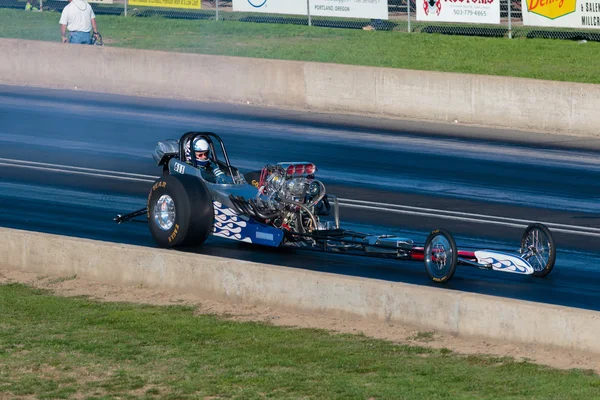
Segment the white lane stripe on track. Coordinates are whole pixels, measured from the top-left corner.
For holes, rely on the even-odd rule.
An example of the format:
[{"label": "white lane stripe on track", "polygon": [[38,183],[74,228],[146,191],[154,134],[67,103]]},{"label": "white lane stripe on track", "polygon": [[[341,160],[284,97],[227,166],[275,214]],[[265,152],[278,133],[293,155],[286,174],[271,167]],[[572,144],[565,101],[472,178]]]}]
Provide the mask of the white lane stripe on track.
[{"label": "white lane stripe on track", "polygon": [[105,170],[72,166],[47,163],[36,162],[23,160],[16,160],[12,159],[0,158],[0,162],[7,163],[2,165],[10,164],[15,166],[24,165],[30,165],[46,167],[52,167],[52,168],[73,170],[94,172],[105,173],[117,175],[129,176],[156,179],[157,177],[149,175],[131,173]]},{"label": "white lane stripe on track", "polygon": [[[494,219],[500,221],[505,221],[514,223],[527,224],[531,223],[533,221],[506,217],[493,216],[481,214],[446,210],[400,205],[349,199],[343,199],[339,198],[338,200],[350,203],[357,203],[357,205],[377,205],[382,206],[381,210],[392,211],[399,209],[409,211],[411,210],[423,212],[429,212],[437,214],[452,215],[464,217]],[[584,229],[588,231],[596,232],[600,233],[600,228],[584,227],[555,223],[545,223],[549,226],[552,226],[557,228],[574,229]]]},{"label": "white lane stripe on track", "polygon": [[[533,221],[504,217],[454,211],[425,208],[359,200],[338,198],[340,206],[346,207],[411,215],[415,215],[465,221],[469,222],[501,225],[511,227],[523,228]],[[0,166],[6,166],[55,172],[69,174],[82,175],[122,180],[152,183],[158,176],[147,175],[63,165],[11,159],[0,158]],[[540,221],[557,232],[586,235],[587,236],[600,237],[600,229]]]},{"label": "white lane stripe on track", "polygon": [[99,177],[116,179],[132,181],[145,182],[151,183],[153,180],[132,177],[106,174],[87,172],[83,171],[69,170],[48,167],[44,167],[29,165],[10,164],[8,163],[0,162],[0,166],[9,166],[19,168],[31,169],[69,174],[82,175]]},{"label": "white lane stripe on track", "polygon": [[[364,205],[351,204],[343,203],[339,198],[340,202],[340,206],[350,207],[348,208],[368,209],[402,214],[422,216],[445,219],[457,220],[477,223],[492,224],[520,228],[525,228],[530,223],[539,221],[533,221],[520,220],[524,223],[513,223],[502,221],[497,221],[490,219],[482,219],[466,217],[454,215],[445,215],[442,213],[434,213],[423,211],[405,210],[390,208],[373,207]],[[594,228],[580,227],[574,227],[578,229],[569,229],[559,228],[560,224],[555,224],[546,222],[542,222],[547,226],[552,228],[552,231],[574,234],[578,234],[587,236],[600,237],[600,233],[591,230],[597,230]]]}]

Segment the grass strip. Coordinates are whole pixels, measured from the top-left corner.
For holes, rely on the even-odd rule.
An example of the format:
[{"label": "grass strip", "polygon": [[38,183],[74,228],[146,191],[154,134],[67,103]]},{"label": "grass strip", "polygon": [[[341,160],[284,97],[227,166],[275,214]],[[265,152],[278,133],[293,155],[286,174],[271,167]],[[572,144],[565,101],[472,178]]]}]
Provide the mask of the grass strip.
[{"label": "grass strip", "polygon": [[17,398],[161,398],[168,399],[207,398],[254,398],[425,399],[596,399],[600,390],[600,377],[588,371],[561,371],[504,358],[457,355],[446,349],[438,350],[400,345],[359,335],[333,334],[322,330],[283,328],[260,323],[236,322],[209,315],[194,315],[192,308],[183,306],[162,307],[120,303],[95,302],[89,299],[52,296],[49,292],[17,284],[0,285],[0,397]]},{"label": "grass strip", "polygon": [[[207,54],[321,62],[382,67],[508,76],[588,83],[600,83],[600,75],[597,67],[600,63],[600,43],[592,42],[581,44],[575,41],[544,39],[520,39],[490,38],[382,31],[371,31],[229,21],[195,20],[182,20],[159,17],[128,17],[98,15],[98,24],[107,46]],[[53,41],[60,41],[58,12],[31,12],[9,9],[0,9],[0,37]]]}]

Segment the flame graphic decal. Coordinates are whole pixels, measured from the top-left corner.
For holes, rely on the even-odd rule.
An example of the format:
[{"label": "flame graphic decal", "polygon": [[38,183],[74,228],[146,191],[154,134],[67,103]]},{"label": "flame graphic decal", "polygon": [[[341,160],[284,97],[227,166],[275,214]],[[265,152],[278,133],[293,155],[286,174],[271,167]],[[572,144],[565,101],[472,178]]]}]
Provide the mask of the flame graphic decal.
[{"label": "flame graphic decal", "polygon": [[250,238],[241,236],[242,228],[246,227],[248,218],[242,215],[238,215],[234,210],[228,207],[217,201],[213,201],[215,218],[213,226],[213,235],[231,239],[239,240],[244,242],[253,243]]},{"label": "flame graphic decal", "polygon": [[492,257],[487,257],[480,260],[484,262],[492,265],[496,268],[500,269],[513,271],[519,273],[527,273],[527,269],[524,267],[518,265],[511,260],[499,260]]}]

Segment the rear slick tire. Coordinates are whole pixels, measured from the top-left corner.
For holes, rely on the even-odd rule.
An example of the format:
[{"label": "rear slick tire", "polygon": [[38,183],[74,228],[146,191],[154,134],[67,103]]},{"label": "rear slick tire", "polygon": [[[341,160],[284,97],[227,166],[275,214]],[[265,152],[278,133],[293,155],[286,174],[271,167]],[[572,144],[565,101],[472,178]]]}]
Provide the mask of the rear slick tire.
[{"label": "rear slick tire", "polygon": [[153,238],[159,247],[170,248],[181,246],[195,246],[203,244],[213,230],[213,221],[214,215],[212,197],[205,183],[196,177],[188,175],[166,175],[156,180],[149,193],[147,204],[147,215],[149,228]]}]

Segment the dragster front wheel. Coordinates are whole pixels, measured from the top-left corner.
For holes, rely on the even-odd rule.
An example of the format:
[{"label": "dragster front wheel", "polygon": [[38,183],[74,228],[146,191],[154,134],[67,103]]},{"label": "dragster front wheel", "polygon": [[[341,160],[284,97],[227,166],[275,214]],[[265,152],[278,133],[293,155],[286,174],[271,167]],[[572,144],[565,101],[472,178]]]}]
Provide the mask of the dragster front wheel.
[{"label": "dragster front wheel", "polygon": [[424,249],[424,262],[426,270],[430,278],[435,282],[440,283],[444,283],[450,280],[455,273],[458,260],[458,255],[455,241],[452,235],[444,229],[438,229],[431,232],[427,238]]},{"label": "dragster front wheel", "polygon": [[544,225],[540,223],[533,223],[526,228],[521,239],[521,257],[528,261],[534,269],[533,275],[539,277],[544,277],[550,273],[554,267],[556,256],[556,251],[554,239],[549,229]]}]

